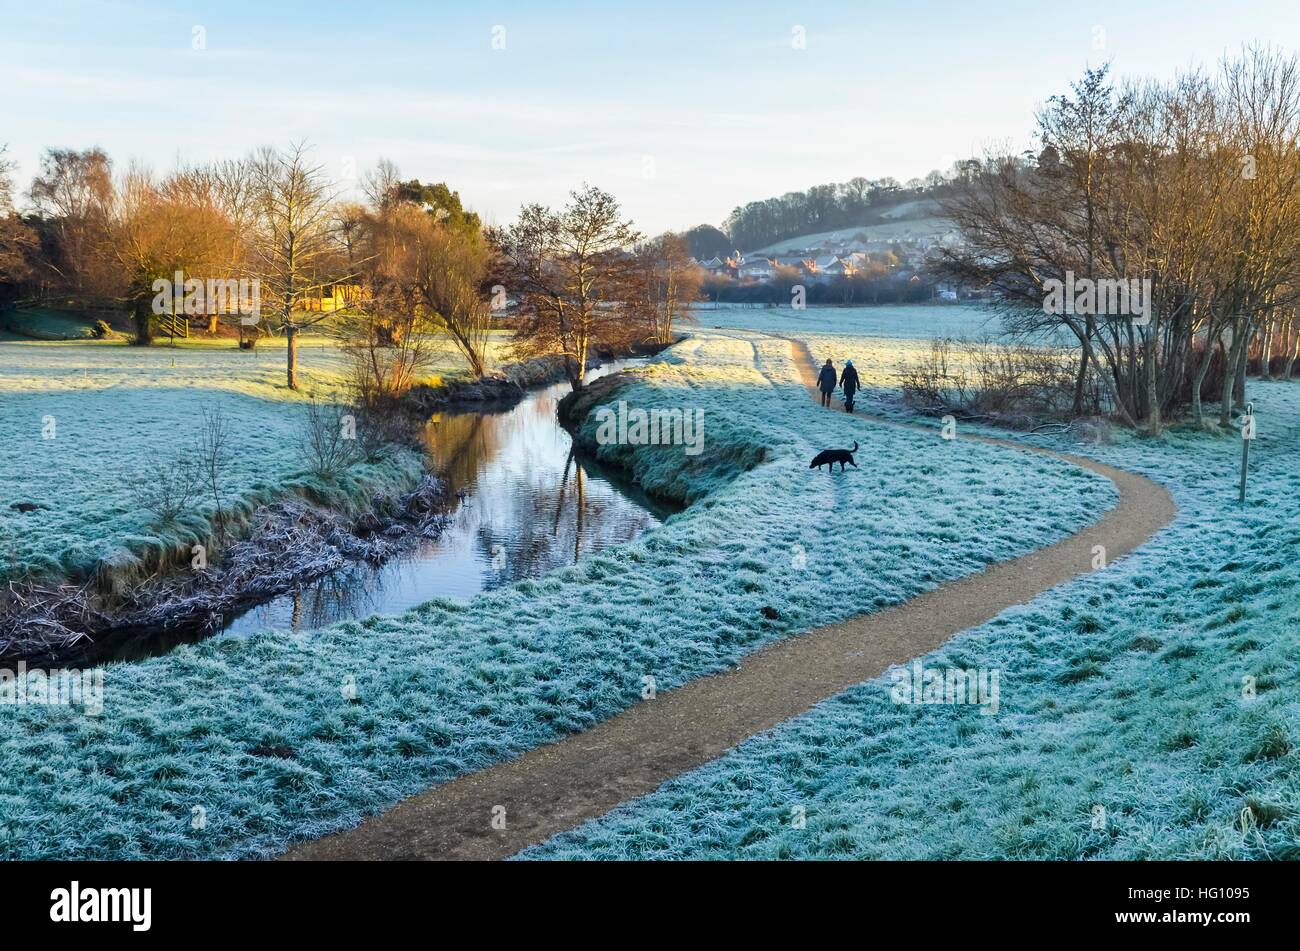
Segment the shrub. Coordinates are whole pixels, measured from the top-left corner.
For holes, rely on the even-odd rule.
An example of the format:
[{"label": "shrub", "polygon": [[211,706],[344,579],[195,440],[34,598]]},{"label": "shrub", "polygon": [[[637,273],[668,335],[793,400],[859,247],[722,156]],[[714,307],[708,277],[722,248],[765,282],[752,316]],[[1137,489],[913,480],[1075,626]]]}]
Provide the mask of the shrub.
[{"label": "shrub", "polygon": [[323,479],[334,481],[364,455],[358,437],[359,429],[355,413],[348,407],[338,404],[325,404],[313,402],[307,406],[299,432],[299,447],[304,463],[312,473]]},{"label": "shrub", "polygon": [[185,457],[179,457],[174,460],[155,469],[142,472],[128,481],[128,489],[135,504],[140,508],[153,514],[158,524],[169,525],[194,503],[201,489],[200,474],[194,461]]},{"label": "shrub", "polygon": [[902,367],[902,396],[909,406],[928,415],[953,415],[1032,428],[1039,419],[1061,419],[1072,409],[1075,380],[1069,364],[1057,350],[1018,343],[1008,344],[945,338],[933,340],[928,355]]}]

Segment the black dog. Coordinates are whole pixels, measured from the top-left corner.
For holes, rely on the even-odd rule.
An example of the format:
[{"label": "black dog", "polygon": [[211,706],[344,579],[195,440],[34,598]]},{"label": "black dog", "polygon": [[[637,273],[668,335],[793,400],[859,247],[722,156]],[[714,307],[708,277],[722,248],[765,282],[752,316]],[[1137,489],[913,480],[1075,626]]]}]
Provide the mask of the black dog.
[{"label": "black dog", "polygon": [[841,472],[845,471],[845,464],[851,464],[858,468],[852,454],[858,450],[858,444],[856,440],[852,450],[834,449],[823,450],[816,455],[810,464],[809,468],[819,468],[824,464],[828,464],[828,472],[833,472],[833,465],[838,461],[841,466]]}]

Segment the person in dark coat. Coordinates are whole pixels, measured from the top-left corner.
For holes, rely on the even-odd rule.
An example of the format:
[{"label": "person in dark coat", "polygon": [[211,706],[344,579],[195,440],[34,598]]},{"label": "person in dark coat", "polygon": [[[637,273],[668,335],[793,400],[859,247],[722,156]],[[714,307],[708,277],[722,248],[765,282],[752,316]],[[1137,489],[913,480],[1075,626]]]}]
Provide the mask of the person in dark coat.
[{"label": "person in dark coat", "polygon": [[837,385],[837,372],[832,362],[828,357],[817,378],[818,387],[821,393],[821,405],[828,408],[831,404],[831,396]]},{"label": "person in dark coat", "polygon": [[851,360],[846,360],[844,369],[841,377],[840,384],[844,392],[846,412],[853,412],[854,395],[860,387],[860,382],[858,374]]}]

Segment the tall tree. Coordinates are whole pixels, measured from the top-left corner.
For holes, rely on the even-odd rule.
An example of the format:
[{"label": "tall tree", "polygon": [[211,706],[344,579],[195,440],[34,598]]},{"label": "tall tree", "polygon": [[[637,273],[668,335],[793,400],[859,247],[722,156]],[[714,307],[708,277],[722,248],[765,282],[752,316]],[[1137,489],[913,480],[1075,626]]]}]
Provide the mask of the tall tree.
[{"label": "tall tree", "polygon": [[691,258],[686,237],[670,233],[649,242],[640,249],[648,283],[647,294],[652,323],[651,334],[656,343],[667,344],[672,342],[674,324],[692,319],[693,305],[700,295],[704,274]]},{"label": "tall tree", "polygon": [[[129,168],[119,187],[108,243],[118,278],[118,296],[132,311],[136,330],[134,343],[147,346],[154,340],[155,300],[154,282],[160,279],[173,282],[176,274],[204,282],[225,276],[222,272],[228,269],[233,225],[213,203],[205,199],[188,174],[182,171],[159,183],[143,166]],[[184,312],[176,309],[187,289],[173,286],[167,307],[173,316]],[[205,312],[214,303],[204,298]]]},{"label": "tall tree", "polygon": [[13,203],[14,191],[12,176],[13,164],[6,156],[7,146],[0,145],[0,310],[9,305],[18,295],[19,289],[32,275],[31,264],[38,247],[35,233],[18,215]]},{"label": "tall tree", "polygon": [[327,289],[355,278],[355,272],[350,272],[340,246],[334,203],[334,186],[324,175],[322,166],[311,163],[306,145],[299,143],[280,151],[264,148],[253,160],[253,198],[255,210],[250,252],[252,273],[260,280],[262,311],[286,337],[287,349],[286,379],[289,389],[298,389],[298,337],[303,331],[332,316],[319,302]]},{"label": "tall tree", "polygon": [[[1295,58],[1249,49],[1240,58],[1226,62],[1216,78],[1192,71],[1168,83],[1128,82],[1116,91],[1106,81],[1104,70],[1089,71],[1068,97],[1054,97],[1038,118],[1043,147],[1036,162],[1021,156],[996,156],[960,179],[948,210],[965,235],[964,245],[946,252],[945,268],[956,277],[993,288],[1007,305],[1017,327],[1029,331],[1064,327],[1080,342],[1080,376],[1076,379],[1075,412],[1085,373],[1105,385],[1113,413],[1130,426],[1141,418],[1148,433],[1159,435],[1168,416],[1190,402],[1194,417],[1200,418],[1202,386],[1217,349],[1222,372],[1220,426],[1228,425],[1233,404],[1241,399],[1245,369],[1256,333],[1296,305],[1300,255],[1300,71]],[[1048,282],[1064,282],[1071,276],[1090,285],[1093,279],[1111,284],[1144,282],[1145,313],[1102,305],[1101,298],[1080,298],[1080,306],[1050,311],[1044,306]]]},{"label": "tall tree", "polygon": [[60,290],[79,298],[94,298],[104,294],[103,281],[108,277],[102,267],[107,258],[103,244],[106,238],[114,197],[110,159],[101,148],[81,150],[50,148],[42,156],[39,171],[32,181],[29,196],[38,214],[50,228],[54,243],[53,254],[44,257],[43,262],[53,275]]},{"label": "tall tree", "polygon": [[520,317],[516,333],[516,347],[521,356],[561,355],[571,387],[578,390],[584,383],[588,358],[596,346],[628,343],[638,336],[637,307],[642,299],[638,290],[638,264],[630,249],[642,236],[624,216],[615,197],[589,184],[571,194],[569,203],[558,212],[537,204],[523,206],[517,221],[508,229],[493,234],[502,257],[506,287],[517,296]]}]

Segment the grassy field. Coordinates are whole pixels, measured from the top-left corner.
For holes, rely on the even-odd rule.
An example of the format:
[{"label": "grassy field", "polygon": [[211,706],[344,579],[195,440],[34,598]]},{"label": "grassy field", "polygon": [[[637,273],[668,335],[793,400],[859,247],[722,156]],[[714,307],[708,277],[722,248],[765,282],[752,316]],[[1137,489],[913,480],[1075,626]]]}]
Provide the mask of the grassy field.
[{"label": "grassy field", "polygon": [[[252,351],[239,351],[232,340],[191,340],[142,348],[118,341],[0,342],[0,483],[5,486],[5,504],[0,507],[0,578],[33,572],[45,576],[85,576],[106,560],[119,566],[147,553],[189,544],[208,535],[212,502],[198,503],[172,526],[157,526],[127,485],[132,479],[155,472],[192,446],[204,411],[220,410],[227,418],[231,435],[226,492],[235,511],[293,488],[342,499],[367,494],[370,487],[406,483],[414,473],[412,459],[398,467],[361,467],[355,483],[329,487],[305,473],[297,438],[306,400],[331,400],[343,396],[348,371],[339,349],[327,339],[307,337],[299,348],[301,392],[290,391],[285,382],[285,342],[271,338]],[[463,363],[444,340],[428,382],[464,374]],[[41,506],[27,513],[10,508],[18,502]]]},{"label": "grassy field", "polygon": [[698,327],[705,329],[740,329],[791,335],[844,335],[857,341],[878,345],[898,346],[898,342],[907,340],[926,341],[940,337],[977,338],[998,333],[1001,327],[1000,317],[992,309],[970,304],[945,304],[927,305],[793,308],[704,303],[696,308]]},{"label": "grassy field", "polygon": [[[1059,539],[1115,503],[1111,483],[1063,462],[886,427],[863,433],[859,421],[818,409],[803,388],[787,344],[763,336],[703,334],[668,351],[617,397],[638,406],[705,410],[705,451],[685,457],[682,447],[604,447],[606,457],[629,464],[646,486],[696,503],[637,540],[541,578],[483,594],[466,604],[437,600],[405,615],[344,623],[302,637],[271,631],[246,638],[221,636],[145,661],[106,667],[104,710],[98,717],[67,707],[13,706],[0,721],[0,855],[12,858],[247,856],[271,854],[292,842],[343,828],[415,791],[583,728],[639,702],[647,673],[662,691],[726,667],[764,643],[910,598],[924,590]],[[861,439],[860,469],[833,476],[807,470],[813,451]],[[190,825],[195,804],[206,810],[206,829]]]},{"label": "grassy field", "polygon": [[[662,859],[770,858],[1003,859],[1296,858],[1300,832],[1299,784],[1300,697],[1293,689],[1300,667],[1300,385],[1251,382],[1259,423],[1248,504],[1236,503],[1239,439],[1175,433],[1155,442],[1121,434],[1111,446],[1036,440],[1145,474],[1172,489],[1181,513],[1155,540],[1120,563],[1073,581],[960,636],[922,661],[926,669],[977,668],[1001,671],[1000,709],[991,717],[972,706],[902,705],[893,702],[890,675],[854,688],[645,797],[525,854],[529,858]],[[880,346],[878,339],[850,343],[855,353]],[[814,356],[828,354],[827,340],[813,340]],[[857,423],[861,439],[876,427]],[[791,823],[796,806],[807,826]]]}]

